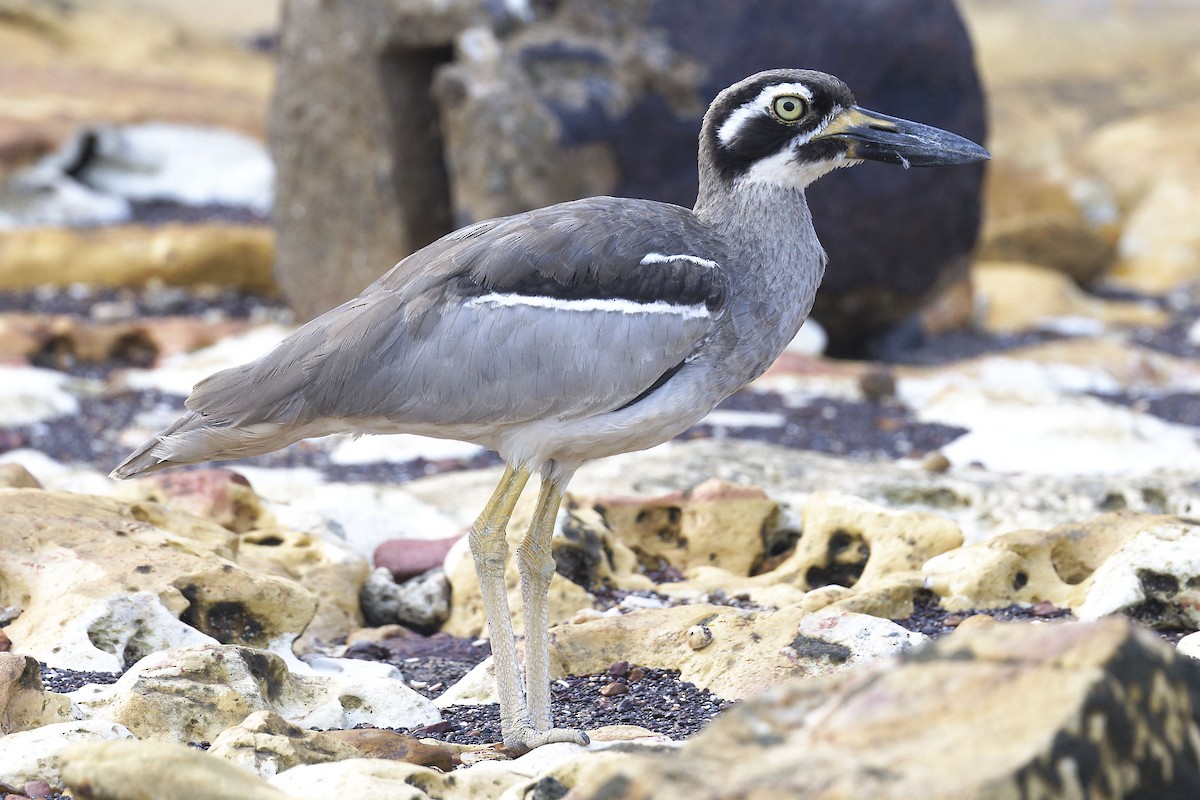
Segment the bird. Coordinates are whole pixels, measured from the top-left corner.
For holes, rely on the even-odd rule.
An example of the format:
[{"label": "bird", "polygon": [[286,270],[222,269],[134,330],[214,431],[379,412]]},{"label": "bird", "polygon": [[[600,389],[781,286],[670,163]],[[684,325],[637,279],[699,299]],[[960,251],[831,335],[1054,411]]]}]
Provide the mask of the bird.
[{"label": "bird", "polygon": [[[702,118],[698,152],[699,193],[693,209],[644,199],[591,197],[468,225],[407,256],[355,298],[299,327],[266,356],[217,373],[196,384],[181,418],[137,449],[110,474],[119,480],[176,465],[261,455],[306,438],[334,434],[417,434],[472,442],[497,452],[505,465],[499,484],[468,533],[493,651],[503,746],[515,755],[552,742],[589,743],[584,731],[554,727],[550,701],[547,593],[555,567],[550,544],[564,491],[577,468],[590,460],[658,445],[692,427],[725,398],[763,373],[797,333],[811,309],[827,263],[805,197],[806,186],[835,169],[873,161],[911,167],[966,164],[991,158],[979,144],[944,130],[861,108],[843,80],[814,70],[776,69],[753,74],[718,93]],[[505,530],[518,498],[535,474],[541,482],[531,523],[515,552],[524,616],[524,665],[518,657],[503,576],[509,553]]]}]

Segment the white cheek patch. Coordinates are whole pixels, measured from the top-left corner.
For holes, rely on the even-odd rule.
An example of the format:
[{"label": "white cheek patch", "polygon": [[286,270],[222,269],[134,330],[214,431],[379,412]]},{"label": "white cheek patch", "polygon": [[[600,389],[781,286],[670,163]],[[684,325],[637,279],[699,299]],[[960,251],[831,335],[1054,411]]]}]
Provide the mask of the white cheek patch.
[{"label": "white cheek patch", "polygon": [[711,316],[705,304],[685,305],[675,305],[662,301],[643,303],[617,298],[606,298],[562,299],[549,297],[513,294],[490,293],[467,301],[465,307],[469,308],[485,305],[496,307],[527,307],[559,312],[596,312],[630,314],[671,314],[686,320]]},{"label": "white cheek patch", "polygon": [[776,96],[788,94],[802,97],[806,101],[810,103],[813,97],[812,91],[802,83],[780,83],[766,87],[754,98],[733,111],[717,131],[717,137],[720,144],[725,146],[735,139],[748,120],[760,115],[770,115],[770,103]]},{"label": "white cheek patch", "polygon": [[684,261],[693,263],[699,266],[711,269],[715,269],[719,266],[717,262],[695,256],[684,254],[665,254],[654,252],[645,255],[639,263],[644,266],[647,265]]}]

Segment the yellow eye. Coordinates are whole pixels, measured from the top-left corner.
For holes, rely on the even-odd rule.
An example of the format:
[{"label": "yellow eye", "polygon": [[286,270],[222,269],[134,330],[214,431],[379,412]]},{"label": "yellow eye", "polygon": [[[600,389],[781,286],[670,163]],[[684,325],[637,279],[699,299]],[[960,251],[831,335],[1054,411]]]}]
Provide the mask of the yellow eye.
[{"label": "yellow eye", "polygon": [[806,103],[801,97],[793,95],[781,95],[773,100],[772,111],[779,120],[788,123],[793,123],[799,120],[806,112]]}]

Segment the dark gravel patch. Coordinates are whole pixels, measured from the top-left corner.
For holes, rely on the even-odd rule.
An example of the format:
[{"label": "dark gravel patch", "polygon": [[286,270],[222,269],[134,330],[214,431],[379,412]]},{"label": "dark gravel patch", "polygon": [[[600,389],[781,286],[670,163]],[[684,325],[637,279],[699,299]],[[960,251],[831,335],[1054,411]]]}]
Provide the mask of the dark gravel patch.
[{"label": "dark gravel patch", "polygon": [[769,412],[782,415],[785,423],[780,427],[751,427],[737,428],[702,424],[684,434],[684,438],[727,438],[764,441],[798,449],[859,458],[915,458],[940,449],[967,432],[965,428],[917,421],[909,408],[897,400],[888,398],[875,402],[821,398],[813,399],[798,407],[786,407],[779,394],[744,391],[727,398],[718,408],[725,410]]},{"label": "dark gravel patch", "polygon": [[151,226],[169,223],[205,223],[222,222],[247,225],[266,225],[269,221],[269,216],[246,207],[221,204],[190,205],[176,202],[160,200],[131,201],[131,222]]},{"label": "dark gravel patch", "polygon": [[1200,428],[1200,394],[1183,392],[1170,392],[1152,395],[1148,395],[1126,392],[1116,393],[1096,393],[1092,395],[1106,401],[1127,406],[1137,411],[1147,413],[1169,422]]},{"label": "dark gravel patch", "polygon": [[389,663],[401,671],[409,687],[431,699],[439,695],[490,655],[490,642],[454,637],[444,633],[438,633],[428,637],[417,635],[390,638],[372,642],[358,642],[348,648],[344,657]]},{"label": "dark gravel patch", "polygon": [[919,333],[903,336],[890,337],[876,343],[867,355],[872,359],[892,364],[919,366],[939,366],[988,354],[1000,353],[1065,338],[1062,334],[1045,331],[1014,334],[993,334],[977,330],[947,332],[931,336]]},{"label": "dark gravel patch", "polygon": [[974,609],[958,612],[950,612],[942,608],[936,596],[923,592],[914,597],[914,613],[906,619],[894,620],[900,626],[912,631],[922,633],[932,638],[937,638],[947,635],[965,619],[975,615],[986,615],[1002,622],[1029,620],[1048,620],[1073,618],[1070,610],[1056,607],[1048,603],[1026,606],[1014,604],[1002,608],[988,609]]},{"label": "dark gravel patch", "polygon": [[1138,330],[1133,337],[1135,342],[1146,347],[1178,357],[1194,359],[1200,358],[1200,349],[1189,340],[1188,333],[1200,317],[1200,309],[1188,308],[1176,314],[1171,323],[1161,329],[1146,328]]},{"label": "dark gravel patch", "polygon": [[46,690],[58,693],[69,693],[89,684],[108,685],[116,682],[121,676],[123,672],[109,672],[79,671],[63,668],[55,668],[42,664],[40,668],[41,679]]},{"label": "dark gravel patch", "polygon": [[279,300],[248,293],[239,289],[220,287],[178,287],[164,286],[137,288],[113,288],[79,285],[66,288],[48,287],[0,292],[0,313],[12,312],[67,315],[90,319],[120,320],[146,317],[191,316],[225,319],[241,319],[258,318],[285,319],[291,315]]},{"label": "dark gravel patch", "polygon": [[[633,666],[620,661],[605,672],[587,676],[573,676],[554,681],[550,687],[555,726],[584,729],[621,724],[638,725],[674,739],[683,739],[703,729],[717,713],[733,704],[678,678],[678,671]],[[495,704],[471,706],[452,706],[442,711],[443,723],[423,729],[402,731],[460,744],[486,744],[500,741],[499,707]]]}]

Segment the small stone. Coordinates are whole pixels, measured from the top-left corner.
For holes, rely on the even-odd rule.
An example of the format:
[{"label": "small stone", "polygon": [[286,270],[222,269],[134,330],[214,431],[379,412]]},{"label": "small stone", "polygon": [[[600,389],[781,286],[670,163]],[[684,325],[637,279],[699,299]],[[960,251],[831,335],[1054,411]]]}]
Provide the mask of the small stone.
[{"label": "small stone", "polygon": [[27,798],[47,798],[53,795],[54,791],[48,782],[44,780],[27,781],[24,785],[23,790]]},{"label": "small stone", "polygon": [[628,685],[617,680],[606,685],[600,689],[600,694],[606,697],[621,695],[628,692]]},{"label": "small stone", "polygon": [[629,671],[627,678],[628,683],[637,683],[646,677],[647,672],[645,668],[638,666]]},{"label": "small stone", "polygon": [[698,625],[690,627],[687,633],[688,645],[694,650],[700,650],[711,644],[713,640],[713,636],[711,631],[706,625]]},{"label": "small stone", "polygon": [[928,472],[940,474],[949,470],[952,465],[948,457],[940,451],[934,451],[926,456],[922,462],[922,469]]},{"label": "small stone", "polygon": [[1034,605],[1030,611],[1031,614],[1036,617],[1057,615],[1062,610],[1052,602],[1048,601],[1043,601]]},{"label": "small stone", "polygon": [[611,676],[615,678],[625,677],[629,673],[630,665],[628,661],[618,661],[611,666],[608,671]]},{"label": "small stone", "polygon": [[966,616],[959,614],[950,614],[943,620],[943,624],[947,627],[954,628],[958,627],[966,618]]},{"label": "small stone", "polygon": [[11,640],[5,632],[0,628],[0,652],[8,652],[11,648]]},{"label": "small stone", "polygon": [[895,396],[896,390],[896,381],[890,370],[877,367],[868,370],[862,374],[859,380],[859,387],[865,399],[870,402],[877,402]]},{"label": "small stone", "polygon": [[973,614],[960,621],[955,627],[956,634],[963,632],[976,630],[1000,624],[996,619],[986,614]]},{"label": "small stone", "polygon": [[456,536],[435,540],[394,539],[383,542],[374,551],[373,562],[375,566],[388,569],[396,582],[402,582],[421,575],[437,567],[441,567],[449,550],[460,537]]}]

